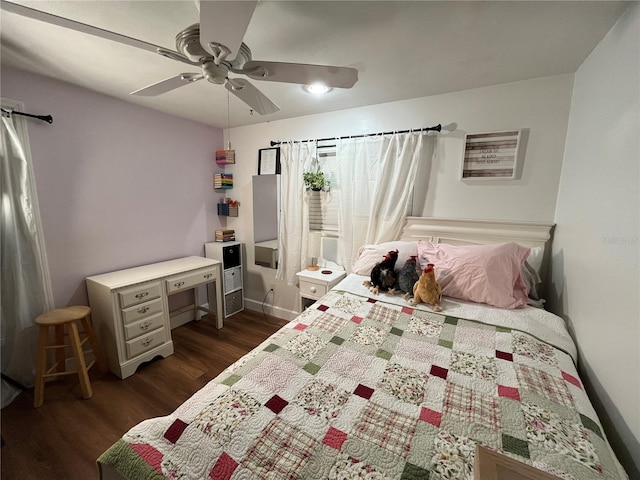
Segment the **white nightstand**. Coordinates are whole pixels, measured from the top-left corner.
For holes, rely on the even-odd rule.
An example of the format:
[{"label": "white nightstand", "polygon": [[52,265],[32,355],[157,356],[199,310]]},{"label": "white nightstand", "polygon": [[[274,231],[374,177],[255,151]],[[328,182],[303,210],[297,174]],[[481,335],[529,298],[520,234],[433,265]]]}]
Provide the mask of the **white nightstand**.
[{"label": "white nightstand", "polygon": [[[321,268],[315,271],[304,270],[298,273],[299,281],[299,310],[301,313],[304,309],[324,295],[341,280],[346,276],[346,272],[341,270]],[[332,273],[321,273],[324,271],[329,271]]]}]

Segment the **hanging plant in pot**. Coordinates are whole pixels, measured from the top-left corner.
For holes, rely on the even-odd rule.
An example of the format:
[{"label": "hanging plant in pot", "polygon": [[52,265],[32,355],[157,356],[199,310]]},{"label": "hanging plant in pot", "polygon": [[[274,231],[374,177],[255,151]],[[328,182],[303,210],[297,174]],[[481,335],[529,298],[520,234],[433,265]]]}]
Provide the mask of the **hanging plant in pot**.
[{"label": "hanging plant in pot", "polygon": [[305,172],[303,175],[303,180],[305,184],[306,189],[314,191],[320,191],[324,189],[328,189],[332,183],[327,179],[326,179],[323,172]]}]

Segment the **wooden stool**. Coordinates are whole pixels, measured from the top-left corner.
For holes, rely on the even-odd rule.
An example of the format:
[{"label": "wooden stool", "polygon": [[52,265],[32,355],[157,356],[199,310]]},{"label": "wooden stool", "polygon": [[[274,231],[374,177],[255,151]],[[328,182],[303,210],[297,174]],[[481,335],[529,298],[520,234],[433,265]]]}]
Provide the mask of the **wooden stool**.
[{"label": "wooden stool", "polygon": [[[45,378],[78,373],[83,398],[88,399],[93,395],[87,371],[97,362],[101,371],[107,371],[106,361],[99,348],[92,326],[90,318],[90,308],[86,306],[74,306],[53,310],[37,317],[36,322],[39,326],[39,331],[34,400],[34,408],[40,407],[43,403]],[[82,346],[88,339],[95,359],[87,367]],[[54,365],[47,369],[47,353],[49,349],[56,349],[56,361]],[[68,358],[75,358],[76,370],[70,371],[65,371],[65,363]],[[55,337],[55,344],[49,344],[49,327],[54,327]],[[65,357],[65,350],[68,346],[72,351],[74,357]],[[81,322],[83,326],[83,332],[78,331],[77,322]],[[69,336],[69,344],[64,343],[64,335]],[[80,334],[85,335],[81,341]],[[65,325],[68,329],[65,334]]]}]

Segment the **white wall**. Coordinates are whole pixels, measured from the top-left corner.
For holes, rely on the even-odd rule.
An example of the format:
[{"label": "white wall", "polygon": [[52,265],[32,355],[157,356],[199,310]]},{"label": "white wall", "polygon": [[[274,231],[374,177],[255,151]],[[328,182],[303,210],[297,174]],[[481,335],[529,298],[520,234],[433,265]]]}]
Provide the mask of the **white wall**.
[{"label": "white wall", "polygon": [[[439,135],[429,174],[429,187],[425,197],[414,202],[422,206],[415,215],[462,218],[537,221],[553,222],[569,112],[573,75],[561,75],[490,87],[315,115],[230,129],[232,145],[236,152],[236,164],[227,167],[227,171],[234,173],[234,189],[227,192],[228,196],[241,201],[239,218],[228,219],[229,228],[235,228],[237,238],[247,244],[247,274],[245,279],[248,299],[261,302],[270,286],[275,284],[275,301],[270,297],[266,303],[275,305],[275,314],[288,319],[296,308],[297,289],[275,281],[275,271],[253,265],[253,236],[251,176],[256,174],[258,149],[268,147],[270,140],[307,139],[407,129],[427,126],[456,124],[457,130]],[[528,129],[529,135],[521,180],[504,183],[466,184],[459,180],[463,149],[463,137],[466,132],[481,132],[515,128]],[[259,304],[248,302],[251,308],[260,308]]]},{"label": "white wall", "polygon": [[556,231],[553,246],[552,276],[554,295],[550,309],[565,318],[576,338],[580,353],[579,365],[581,373],[615,450],[632,478],[640,478],[640,398],[639,217],[640,133],[639,86],[640,4],[635,3],[609,32],[576,73],[565,153],[556,212]]}]

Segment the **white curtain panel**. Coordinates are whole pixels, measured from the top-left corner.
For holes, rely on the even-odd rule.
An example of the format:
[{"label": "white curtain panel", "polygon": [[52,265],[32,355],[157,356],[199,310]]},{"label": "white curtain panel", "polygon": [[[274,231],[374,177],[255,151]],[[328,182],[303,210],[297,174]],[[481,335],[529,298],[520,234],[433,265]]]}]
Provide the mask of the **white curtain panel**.
[{"label": "white curtain panel", "polygon": [[281,207],[283,213],[280,217],[278,233],[278,266],[276,278],[284,281],[293,286],[296,282],[296,274],[310,262],[310,257],[307,253],[309,226],[309,216],[307,200],[303,179],[303,173],[309,171],[315,171],[317,167],[316,147],[314,142],[291,142],[281,144]]},{"label": "white curtain panel", "polygon": [[394,240],[399,237],[409,207],[419,163],[424,161],[423,136],[429,141],[432,139],[421,132],[383,135],[338,140],[336,153],[338,166],[336,187],[340,190],[339,236],[338,250],[345,271],[350,272],[360,246],[367,244],[374,244]]},{"label": "white curtain panel", "polygon": [[[28,388],[34,384],[37,337],[36,317],[52,308],[53,304],[41,230],[32,168],[30,163],[25,129],[17,128],[12,117],[2,114],[1,137],[1,223],[0,227],[1,307],[0,318],[2,375]],[[2,378],[2,408],[10,403],[20,391]]]}]

